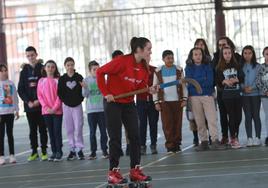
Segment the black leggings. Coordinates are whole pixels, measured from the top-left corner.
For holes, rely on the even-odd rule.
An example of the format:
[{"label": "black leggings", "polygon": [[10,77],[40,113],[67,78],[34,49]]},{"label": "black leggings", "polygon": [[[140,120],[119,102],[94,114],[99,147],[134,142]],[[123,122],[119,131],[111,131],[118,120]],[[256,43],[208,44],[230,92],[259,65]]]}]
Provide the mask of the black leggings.
[{"label": "black leggings", "polygon": [[227,115],[229,119],[229,126],[231,137],[232,138],[238,138],[239,131],[239,127],[242,119],[242,103],[241,98],[231,98],[229,99],[223,99],[224,104],[227,112]]},{"label": "black leggings", "polygon": [[128,133],[129,142],[130,146],[130,161],[131,159],[130,165],[133,169],[135,166],[140,164],[140,144],[138,124],[138,116],[136,107],[134,103],[129,103],[125,104],[110,102],[112,103],[107,103],[105,100],[104,105],[105,113],[107,124],[107,128],[110,140],[109,141],[110,164],[110,169],[111,171],[114,167],[118,167],[119,163],[120,153],[121,149],[122,123],[124,124],[125,128]]},{"label": "black leggings", "polygon": [[14,155],[14,141],[13,132],[14,118],[14,114],[7,114],[3,115],[0,115],[0,156],[4,156],[4,145],[5,129],[7,134],[8,138],[9,150],[10,155]]}]

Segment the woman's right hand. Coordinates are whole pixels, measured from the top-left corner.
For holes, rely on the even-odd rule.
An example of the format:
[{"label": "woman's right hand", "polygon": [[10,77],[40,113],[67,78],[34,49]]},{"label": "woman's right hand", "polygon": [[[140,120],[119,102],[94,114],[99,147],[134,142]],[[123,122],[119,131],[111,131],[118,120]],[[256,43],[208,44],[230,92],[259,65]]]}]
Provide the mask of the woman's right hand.
[{"label": "woman's right hand", "polygon": [[115,102],[114,96],[110,94],[109,94],[104,97],[107,101],[108,102]]}]

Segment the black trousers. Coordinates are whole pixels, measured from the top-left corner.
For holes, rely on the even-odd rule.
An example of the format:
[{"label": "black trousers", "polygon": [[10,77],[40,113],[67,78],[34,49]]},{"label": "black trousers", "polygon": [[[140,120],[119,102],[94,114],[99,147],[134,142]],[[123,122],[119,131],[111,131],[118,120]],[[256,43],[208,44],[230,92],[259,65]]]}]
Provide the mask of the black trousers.
[{"label": "black trousers", "polygon": [[39,131],[40,136],[41,148],[43,153],[46,153],[47,144],[48,140],[47,130],[46,126],[44,122],[43,115],[42,117],[41,111],[36,111],[34,112],[26,112],[26,116],[28,121],[30,131],[30,135],[29,135],[31,147],[33,151],[33,152],[37,152],[38,144],[37,128]]},{"label": "black trousers", "polygon": [[140,140],[139,136],[138,117],[137,111],[136,107],[134,103],[129,103],[125,104],[119,103],[113,103],[115,102],[108,103],[104,100],[104,107],[107,125],[107,128],[109,136],[109,142],[110,164],[110,169],[111,171],[114,167],[118,167],[119,163],[120,154],[121,148],[122,124],[123,123],[128,134],[130,151],[130,168],[134,168],[135,166],[140,164]]},{"label": "black trousers", "polygon": [[159,112],[155,109],[155,105],[153,101],[147,101],[137,100],[137,107],[139,120],[141,145],[146,147],[146,143],[147,129],[149,123],[149,129],[151,141],[151,146],[156,145],[157,141],[157,132],[158,126]]},{"label": "black trousers", "polygon": [[227,138],[228,138],[228,132],[229,122],[227,116],[227,111],[224,103],[222,97],[222,92],[217,92],[217,101],[219,109],[220,117],[220,121],[221,127],[222,137]]},{"label": "black trousers", "polygon": [[5,132],[6,132],[8,137],[9,151],[10,155],[14,155],[14,141],[13,132],[14,118],[14,114],[6,114],[4,115],[0,115],[0,156],[4,156],[4,142]]},{"label": "black trousers", "polygon": [[243,96],[242,99],[242,103],[245,116],[245,125],[247,136],[248,138],[252,138],[252,120],[254,121],[255,131],[255,133],[256,137],[261,138],[261,123],[260,112],[261,100],[260,96]]},{"label": "black trousers", "polygon": [[229,120],[229,125],[230,133],[232,138],[238,138],[239,131],[239,127],[242,119],[242,100],[240,96],[239,98],[237,98],[223,99],[227,113]]}]

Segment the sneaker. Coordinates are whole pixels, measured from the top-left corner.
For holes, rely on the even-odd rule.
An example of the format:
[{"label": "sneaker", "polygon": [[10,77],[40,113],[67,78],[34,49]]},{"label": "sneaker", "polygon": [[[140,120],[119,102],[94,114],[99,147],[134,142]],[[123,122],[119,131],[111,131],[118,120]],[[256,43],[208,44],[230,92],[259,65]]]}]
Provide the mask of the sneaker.
[{"label": "sneaker", "polygon": [[54,162],[58,162],[62,160],[62,154],[63,156],[62,152],[57,152],[54,159]]},{"label": "sneaker", "polygon": [[198,132],[197,131],[193,131],[193,135],[194,137],[193,141],[194,147],[197,147],[199,144]]},{"label": "sneaker", "polygon": [[128,156],[130,155],[129,147],[129,144],[127,144],[125,153],[127,157]]},{"label": "sneaker", "polygon": [[146,146],[144,145],[143,144],[140,148],[140,154],[142,155],[146,155]]},{"label": "sneaker", "polygon": [[38,153],[34,153],[34,152],[28,157],[27,161],[28,160],[29,162],[37,160],[39,157]]},{"label": "sneaker", "polygon": [[78,159],[80,160],[84,160],[85,158],[85,157],[82,150],[81,149],[78,153]]},{"label": "sneaker", "polygon": [[231,144],[230,142],[232,148],[234,149],[238,149],[242,147],[241,146],[237,138],[232,138],[231,140]]},{"label": "sneaker", "polygon": [[180,144],[181,145],[180,143],[176,148],[175,147],[173,152],[176,153],[180,152],[181,150]]},{"label": "sneaker", "polygon": [[151,154],[155,155],[153,154],[158,154],[157,148],[156,145],[151,145],[150,147],[151,151]]},{"label": "sneaker", "polygon": [[89,160],[93,160],[97,159],[96,154],[96,152],[92,152],[89,156]]},{"label": "sneaker", "polygon": [[0,165],[4,165],[5,164],[5,160],[4,156],[0,156]]},{"label": "sneaker", "polygon": [[48,160],[48,156],[47,153],[41,153],[41,161],[47,161]]},{"label": "sneaker", "polygon": [[268,146],[268,137],[266,137],[265,142],[265,146]]},{"label": "sneaker", "polygon": [[134,169],[133,167],[130,171],[130,172],[129,176],[131,181],[136,182],[151,181],[152,179],[151,177],[146,175],[143,173],[141,167],[140,169],[140,165],[136,165]]},{"label": "sneaker", "polygon": [[210,149],[209,146],[209,142],[207,141],[202,141],[201,144],[198,145],[195,149],[195,151],[199,152],[200,151],[206,151]]},{"label": "sneaker", "polygon": [[[109,158],[109,155],[107,151],[105,151],[107,150],[103,151],[102,156],[102,158],[107,159]],[[95,157],[96,157],[96,156],[95,155]]]},{"label": "sneaker", "polygon": [[173,148],[167,148],[167,153],[170,154],[175,153],[175,149]]},{"label": "sneaker", "polygon": [[248,138],[247,141],[247,147],[252,147],[253,145],[253,139],[252,138]]},{"label": "sneaker", "polygon": [[48,161],[54,161],[54,160],[56,156],[55,152],[54,154],[53,152],[52,154],[48,159]]},{"label": "sneaker", "polygon": [[212,140],[210,134],[209,137],[209,145],[212,145]]},{"label": "sneaker", "polygon": [[196,148],[199,144],[199,139],[194,138],[193,141],[194,148],[195,146]]},{"label": "sneaker", "polygon": [[114,168],[108,172],[108,183],[111,184],[117,184],[115,185],[121,184],[125,184],[127,183],[127,179],[122,176],[120,172],[120,168]]},{"label": "sneaker", "polygon": [[71,151],[70,152],[67,158],[68,162],[69,161],[75,160],[77,158],[76,153],[77,152]]},{"label": "sneaker", "polygon": [[14,155],[10,155],[9,159],[9,163],[16,163],[16,159]]},{"label": "sneaker", "polygon": [[222,145],[226,145],[229,144],[229,140],[228,137],[222,137],[220,144]]},{"label": "sneaker", "polygon": [[218,141],[220,140],[216,140],[216,141],[213,142],[213,140],[210,147],[211,150],[222,150],[226,149],[225,145],[220,145],[222,144]]},{"label": "sneaker", "polygon": [[261,142],[260,138],[256,137],[253,142],[253,146],[261,146]]}]

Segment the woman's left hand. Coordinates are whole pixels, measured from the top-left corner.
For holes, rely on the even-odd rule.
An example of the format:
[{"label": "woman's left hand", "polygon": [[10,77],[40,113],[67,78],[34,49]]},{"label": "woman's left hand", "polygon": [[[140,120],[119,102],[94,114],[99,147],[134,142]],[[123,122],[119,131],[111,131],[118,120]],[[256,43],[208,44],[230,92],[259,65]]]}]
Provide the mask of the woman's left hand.
[{"label": "woman's left hand", "polygon": [[149,87],[149,93],[152,94],[156,94],[159,90],[159,85],[155,85],[157,86],[153,86]]}]

